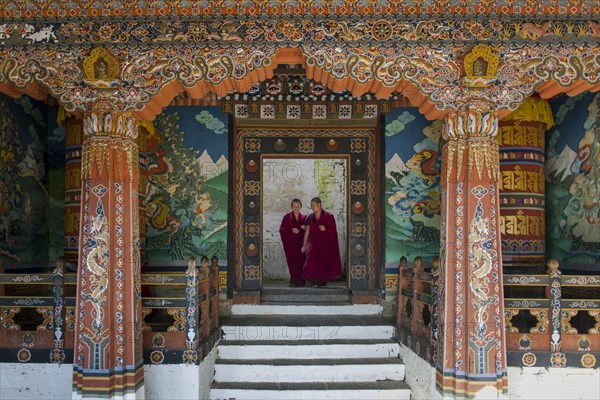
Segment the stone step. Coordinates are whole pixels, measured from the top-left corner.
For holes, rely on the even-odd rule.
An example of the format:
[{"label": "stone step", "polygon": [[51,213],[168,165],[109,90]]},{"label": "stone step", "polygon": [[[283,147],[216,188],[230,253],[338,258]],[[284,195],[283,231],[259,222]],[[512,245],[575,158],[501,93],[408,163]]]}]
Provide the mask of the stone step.
[{"label": "stone step", "polygon": [[210,394],[210,400],[231,399],[266,400],[297,399],[302,400],[337,400],[341,399],[356,400],[375,399],[388,400],[410,400],[410,388],[402,381],[387,381],[365,382],[352,383],[348,382],[313,382],[309,383],[297,382],[252,383],[248,382],[239,383],[231,382],[227,383],[217,382],[213,383]]},{"label": "stone step", "polygon": [[329,287],[324,287],[319,288],[315,287],[297,287],[292,288],[286,287],[277,287],[273,288],[269,287],[263,287],[261,292],[262,294],[283,295],[312,295],[316,296],[327,295],[345,295],[349,294],[349,290],[344,287]]},{"label": "stone step", "polygon": [[[271,301],[265,301],[261,300],[261,305],[278,306],[312,306],[320,304],[318,301],[313,301],[307,298],[303,301],[302,299],[296,299],[290,302],[277,300]],[[352,303],[348,300],[339,300],[334,301],[328,300],[330,301],[324,301],[321,305],[336,306],[346,306]]]},{"label": "stone step", "polygon": [[327,304],[332,305],[351,304],[351,296],[349,290],[346,288],[333,287],[315,288],[301,287],[303,288],[263,288],[261,292],[261,304],[275,304],[279,303],[288,304],[300,303],[308,305],[311,304],[320,305]]},{"label": "stone step", "polygon": [[225,359],[308,359],[365,358],[399,357],[399,343],[392,339],[366,340],[315,340],[305,340],[291,341],[287,340],[275,341],[237,341],[231,340],[222,342],[218,349],[218,358]]},{"label": "stone step", "polygon": [[322,382],[371,382],[384,380],[403,381],[405,373],[405,367],[401,359],[397,358],[325,359],[273,359],[233,360],[217,359],[214,367],[215,373],[214,380],[221,383],[228,382]]},{"label": "stone step", "polygon": [[231,309],[232,315],[251,315],[255,316],[262,315],[380,315],[383,310],[382,306],[378,304],[339,304],[335,305],[293,304],[259,304],[234,304]]},{"label": "stone step", "polygon": [[374,315],[265,315],[251,316],[238,315],[222,318],[223,342],[230,341],[283,341],[292,342],[302,340],[313,340],[317,341],[332,340],[357,340],[365,339],[376,340],[393,338],[395,333],[395,320]]}]

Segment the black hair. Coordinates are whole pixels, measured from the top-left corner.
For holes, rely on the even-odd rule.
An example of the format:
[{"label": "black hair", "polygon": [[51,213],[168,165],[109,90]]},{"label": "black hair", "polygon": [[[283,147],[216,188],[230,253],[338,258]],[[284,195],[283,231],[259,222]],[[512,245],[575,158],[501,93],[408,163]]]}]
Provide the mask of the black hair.
[{"label": "black hair", "polygon": [[[311,203],[315,202],[316,203],[320,206],[322,205],[322,202],[320,198],[319,197],[315,197],[311,199]],[[315,213],[312,213],[310,217],[312,217],[313,220],[316,224],[316,217]]]},{"label": "black hair", "polygon": [[294,203],[299,203],[301,207],[302,205],[302,203],[300,199],[296,198],[294,198],[291,202],[291,206],[292,208]]}]

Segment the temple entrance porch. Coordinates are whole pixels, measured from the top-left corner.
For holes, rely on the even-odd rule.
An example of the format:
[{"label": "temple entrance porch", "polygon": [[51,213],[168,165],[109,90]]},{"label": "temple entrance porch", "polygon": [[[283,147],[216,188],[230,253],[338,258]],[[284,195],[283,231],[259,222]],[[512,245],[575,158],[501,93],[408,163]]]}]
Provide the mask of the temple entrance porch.
[{"label": "temple entrance porch", "polygon": [[[385,269],[383,259],[398,261],[397,242],[423,237],[440,255],[439,276],[431,291],[431,340],[436,383],[423,398],[505,398],[510,392],[507,365],[572,367],[574,360],[589,369],[597,366],[597,341],[597,299],[586,300],[586,322],[596,327],[569,344],[570,325],[582,304],[556,294],[561,279],[558,269],[543,282],[552,282],[552,302],[504,298],[503,253],[508,249],[514,268],[544,257],[544,172],[559,167],[550,184],[573,195],[573,208],[588,207],[586,191],[596,174],[586,155],[597,155],[596,117],[584,122],[585,134],[569,143],[568,151],[560,153],[564,140],[545,147],[504,138],[511,151],[500,152],[497,140],[501,120],[534,94],[550,100],[562,92],[572,96],[600,90],[597,57],[598,7],[586,0],[573,7],[536,7],[525,1],[462,2],[458,7],[441,0],[383,8],[347,2],[341,7],[298,7],[294,1],[276,7],[270,2],[235,8],[160,2],[147,7],[137,1],[119,8],[98,4],[85,8],[75,0],[64,11],[40,2],[24,8],[6,1],[0,32],[0,91],[16,99],[24,93],[44,103],[52,96],[60,106],[68,134],[65,145],[64,254],[77,259],[77,277],[58,269],[35,284],[53,281],[53,298],[2,296],[3,330],[2,377],[14,371],[26,381],[11,385],[15,392],[44,388],[34,362],[73,365],[56,387],[65,391],[55,398],[122,398],[207,397],[221,333],[216,304],[223,284],[235,315],[251,315],[246,327],[275,326],[261,317],[279,306],[263,302],[272,269],[264,264],[262,155],[348,159],[346,288],[352,304],[330,305],[337,318],[353,310],[378,315],[378,299],[402,278]],[[15,261],[61,249],[62,244],[14,250],[15,238],[30,239],[29,230],[19,230],[21,220],[38,231],[34,211],[51,199],[41,189],[27,199],[22,184],[9,176],[44,178],[45,149],[34,130],[2,129],[2,169],[19,173],[6,175],[0,210],[0,229]],[[230,115],[227,125],[206,109],[193,118],[214,134],[230,138],[225,153],[213,148],[227,179],[199,175],[200,153],[182,141],[176,119],[156,120],[181,94]],[[377,119],[403,95],[422,117],[441,122],[424,136],[443,136],[443,144],[396,141],[395,146],[415,150],[393,158],[395,171],[380,168],[378,138]],[[575,249],[579,260],[597,256],[597,236],[581,244],[584,218],[571,212],[554,220],[561,257]],[[214,254],[228,265],[196,267],[192,259],[184,274],[146,275],[142,268],[144,258],[177,260]],[[147,298],[141,291],[141,285],[163,285],[168,281],[185,287],[186,298]],[[13,318],[24,305],[44,314],[44,329],[22,332]],[[166,331],[148,331],[143,318],[155,308],[165,308],[175,321]],[[7,127],[34,116],[43,140],[53,131],[43,129],[50,113],[32,111],[30,101],[22,103],[23,119],[9,118]],[[406,211],[404,230],[383,238],[382,217]],[[509,324],[524,313],[540,316],[537,332],[514,332]],[[432,202],[403,201],[413,177],[428,184],[420,194],[431,194]],[[543,354],[537,351],[525,334],[542,332],[553,341]],[[421,216],[412,220],[415,208],[438,217],[438,241]],[[414,113],[403,113],[388,126],[397,138]],[[417,286],[425,276],[415,273],[411,304],[427,301]],[[319,312],[305,326],[325,326],[334,314]],[[438,179],[428,174],[434,154],[441,154]],[[294,319],[320,306],[295,305]],[[574,114],[578,108],[568,100],[556,115]],[[76,284],[75,297],[66,296],[62,286]],[[266,363],[243,362],[249,373]],[[394,196],[379,202],[389,183]],[[334,390],[336,378],[329,374],[325,387]],[[412,160],[413,169],[408,174],[401,161]],[[568,123],[561,130],[571,133],[578,124]],[[148,176],[152,176],[152,191],[145,191]],[[378,173],[391,175],[381,186]],[[596,99],[589,113],[598,116]],[[193,373],[181,384],[184,369]],[[522,178],[535,177],[524,189]],[[584,386],[570,381],[569,391]],[[542,161],[560,155],[560,163]],[[151,214],[147,225],[144,200]],[[8,392],[3,379],[1,398]],[[304,374],[301,381],[317,383]],[[578,352],[566,352],[576,343]]]}]

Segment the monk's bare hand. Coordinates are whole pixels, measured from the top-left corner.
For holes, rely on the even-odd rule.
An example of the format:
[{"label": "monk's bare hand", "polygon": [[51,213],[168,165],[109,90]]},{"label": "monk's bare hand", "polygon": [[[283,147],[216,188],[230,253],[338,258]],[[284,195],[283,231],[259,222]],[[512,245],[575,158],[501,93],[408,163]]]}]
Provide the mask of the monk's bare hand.
[{"label": "monk's bare hand", "polygon": [[297,228],[292,228],[292,232],[295,234],[297,234],[301,231]]},{"label": "monk's bare hand", "polygon": [[305,246],[302,246],[301,248],[301,252],[304,253],[306,250]]},{"label": "monk's bare hand", "polygon": [[319,229],[322,231],[325,231],[325,225],[319,225]]}]

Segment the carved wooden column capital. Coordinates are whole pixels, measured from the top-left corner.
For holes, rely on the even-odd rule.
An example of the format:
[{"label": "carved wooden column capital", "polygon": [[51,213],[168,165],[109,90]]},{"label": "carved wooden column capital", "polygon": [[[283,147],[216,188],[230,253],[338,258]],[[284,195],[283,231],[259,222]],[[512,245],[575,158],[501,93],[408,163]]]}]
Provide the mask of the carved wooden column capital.
[{"label": "carved wooden column capital", "polygon": [[476,172],[477,178],[481,178],[485,175],[490,180],[496,182],[499,178],[499,168],[498,145],[495,139],[498,132],[498,116],[496,111],[490,108],[490,103],[480,99],[473,99],[464,109],[453,111],[447,114],[444,119],[445,125],[443,135],[447,142],[444,148],[444,157],[442,163],[442,168],[449,180],[458,180],[463,179],[465,174],[469,177],[474,177]]},{"label": "carved wooden column capital", "polygon": [[95,136],[136,139],[138,136],[138,127],[136,118],[129,112],[106,110],[95,110],[84,113],[84,134],[89,137]]},{"label": "carved wooden column capital", "polygon": [[497,111],[487,108],[485,103],[478,102],[473,104],[469,104],[466,108],[449,112],[445,117],[444,121],[447,128],[443,132],[443,138],[449,141],[460,139],[469,139],[478,138],[487,139],[496,137],[498,126],[498,118]]},{"label": "carved wooden column capital", "polygon": [[136,142],[138,135],[138,125],[134,116],[129,112],[109,111],[102,110],[85,113],[83,119],[84,144],[82,154],[82,179],[88,179],[95,175],[101,176],[114,173],[117,178],[138,182],[139,154]]}]

